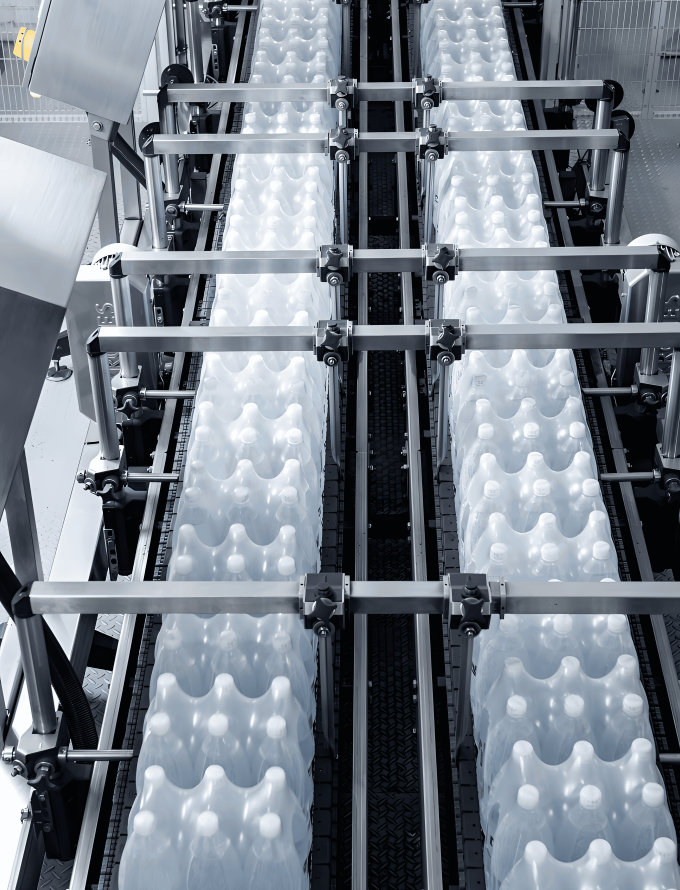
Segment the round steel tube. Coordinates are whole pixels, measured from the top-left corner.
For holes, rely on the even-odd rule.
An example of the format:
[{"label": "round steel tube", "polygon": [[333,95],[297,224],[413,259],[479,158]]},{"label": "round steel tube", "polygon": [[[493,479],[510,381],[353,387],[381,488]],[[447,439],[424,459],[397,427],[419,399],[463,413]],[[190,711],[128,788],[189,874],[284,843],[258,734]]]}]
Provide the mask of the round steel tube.
[{"label": "round steel tube", "polygon": [[[133,327],[134,323],[132,312],[129,278],[110,277],[115,320],[118,326]],[[139,374],[136,352],[120,352],[120,373],[122,378],[130,379],[137,378]]]},{"label": "round steel tube", "polygon": [[655,476],[653,471],[639,471],[641,472],[617,473],[604,473],[600,474],[600,481],[607,482],[646,482],[650,483],[655,481]]},{"label": "round steel tube", "polygon": [[50,734],[56,730],[57,722],[41,616],[37,615],[30,618],[15,618],[15,622],[19,641],[24,675],[29,698],[34,732],[38,734]]},{"label": "round steel tube", "polygon": [[153,250],[167,250],[167,236],[164,201],[163,196],[163,186],[160,167],[160,158],[156,156],[145,156],[144,161],[147,186]]},{"label": "round steel tube", "polygon": [[88,353],[88,360],[96,421],[100,439],[100,455],[103,460],[117,461],[120,456],[120,451],[117,426],[116,425],[107,353],[92,355]]},{"label": "round steel tube", "polygon": [[629,149],[625,150],[614,150],[613,155],[609,197],[607,205],[603,241],[604,245],[614,245],[620,243],[620,236],[626,179],[629,153]]},{"label": "round steel tube", "polygon": [[330,369],[331,378],[329,388],[329,411],[331,452],[334,463],[339,467],[341,466],[341,410],[339,386],[339,366],[337,365]]},{"label": "round steel tube", "polygon": [[[167,190],[170,195],[179,195],[180,191],[178,168],[179,159],[178,155],[171,154],[163,156],[163,161]],[[177,130],[175,116],[175,107],[173,103],[168,103],[163,110],[160,121],[163,132],[167,134],[176,134]]]},{"label": "round steel tube", "polygon": [[661,452],[663,457],[674,459],[680,456],[680,350],[674,348],[672,357],[667,398],[666,414],[664,422]]},{"label": "round steel tube", "polygon": [[173,0],[165,0],[166,31],[169,63],[174,65],[177,61],[176,54],[176,45],[174,23],[174,19]]},{"label": "round steel tube", "polygon": [[186,35],[189,53],[189,66],[194,78],[194,83],[204,83],[205,75],[203,64],[202,44],[201,37],[201,21],[197,0],[188,0],[185,5],[186,15]]},{"label": "round steel tube", "polygon": [[145,389],[140,392],[141,398],[160,399],[187,399],[192,398],[196,395],[196,390],[159,390]]},{"label": "round steel tube", "polygon": [[187,53],[186,32],[184,12],[184,4],[183,0],[175,0],[174,4],[174,29],[176,42],[175,46],[176,62],[185,65],[187,64]]},{"label": "round steel tube", "polygon": [[348,161],[342,160],[337,161],[338,171],[338,187],[340,240],[342,244],[348,244]]},{"label": "round steel tube", "polygon": [[561,42],[558,65],[558,80],[573,80],[580,9],[580,0],[566,0],[563,15],[563,23],[561,35]]},{"label": "round steel tube", "polygon": [[[660,322],[663,311],[668,273],[649,270],[646,308],[644,322],[649,323]],[[654,376],[658,367],[658,347],[645,347],[641,349],[640,364],[640,374]]]},{"label": "round steel tube", "polygon": [[424,235],[426,244],[433,243],[433,233],[434,198],[435,188],[435,161],[425,158],[425,182],[426,184],[424,222]]},{"label": "round steel tube", "polygon": [[[609,149],[593,149],[591,155],[591,191],[604,189],[608,163]],[[597,101],[595,116],[593,122],[593,129],[609,129],[611,124],[611,117],[613,101],[610,99],[601,99]]]},{"label": "round steel tube", "polygon": [[446,456],[448,432],[448,399],[449,383],[448,366],[441,366],[439,375],[440,379],[439,383],[438,402],[438,421],[436,439],[436,448],[437,472],[444,461]]}]

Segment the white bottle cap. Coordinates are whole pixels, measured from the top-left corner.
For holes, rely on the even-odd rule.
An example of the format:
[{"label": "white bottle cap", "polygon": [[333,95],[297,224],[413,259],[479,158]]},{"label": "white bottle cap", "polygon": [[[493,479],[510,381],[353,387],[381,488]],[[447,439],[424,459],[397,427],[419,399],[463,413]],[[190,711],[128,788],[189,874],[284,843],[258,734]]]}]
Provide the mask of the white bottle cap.
[{"label": "white bottle cap", "polygon": [[578,467],[585,467],[590,465],[590,456],[588,452],[583,452],[579,451],[574,455],[572,463]]},{"label": "white bottle cap", "polygon": [[197,819],[196,828],[198,834],[205,837],[211,837],[218,831],[219,825],[219,820],[217,814],[211,811],[205,811],[200,813]]},{"label": "white bottle cap", "polygon": [[259,828],[261,836],[269,839],[273,839],[281,835],[281,821],[279,816],[274,813],[266,813],[261,818]]},{"label": "white bottle cap", "polygon": [[197,426],[195,433],[195,437],[196,441],[201,442],[207,442],[211,438],[212,432],[211,428],[205,425]]},{"label": "white bottle cap", "polygon": [[290,635],[286,632],[282,631],[278,631],[273,637],[272,643],[274,651],[281,652],[285,652],[290,651],[292,647]]},{"label": "white bottle cap", "polygon": [[536,479],[533,484],[533,492],[535,496],[540,497],[546,497],[550,495],[551,487],[550,482],[545,479]]},{"label": "white bottle cap", "polygon": [[586,430],[585,425],[581,422],[574,422],[570,424],[569,433],[572,438],[583,438],[586,434]]},{"label": "white bottle cap", "polygon": [[512,635],[517,633],[519,628],[519,620],[517,616],[512,614],[507,616],[499,621],[499,631],[505,634]]},{"label": "white bottle cap", "polygon": [[584,496],[591,497],[595,497],[600,494],[600,487],[598,482],[594,479],[585,479],[582,484],[582,492]]},{"label": "white bottle cap", "polygon": [[528,184],[532,182],[534,177],[533,176],[531,172],[523,172],[521,175],[521,180],[523,184]]},{"label": "white bottle cap", "polygon": [[575,377],[573,372],[569,370],[561,370],[559,377],[559,382],[560,386],[567,388],[574,386],[575,382]]},{"label": "white bottle cap", "polygon": [[219,635],[218,644],[220,649],[228,651],[236,648],[238,640],[236,632],[232,629],[226,629]]},{"label": "white bottle cap", "polygon": [[598,865],[603,865],[610,861],[613,854],[611,846],[605,839],[597,838],[590,843],[587,855],[595,861]]},{"label": "white bottle cap", "polygon": [[500,484],[494,480],[488,480],[484,485],[484,496],[491,499],[494,499],[500,496],[501,490]]},{"label": "white bottle cap", "polygon": [[662,837],[656,839],[652,848],[653,853],[659,858],[662,863],[669,863],[674,861],[676,857],[676,844],[669,838]]},{"label": "white bottle cap", "polygon": [[511,717],[516,718],[521,718],[526,714],[527,708],[527,701],[521,696],[513,695],[508,700],[506,706],[506,714]]},{"label": "white bottle cap", "polygon": [[286,436],[286,440],[288,444],[293,445],[297,445],[301,444],[303,440],[303,436],[301,430],[293,427],[287,431]]},{"label": "white bottle cap", "polygon": [[525,438],[533,439],[538,437],[540,433],[540,429],[537,423],[530,422],[524,425],[523,432]]},{"label": "white bottle cap", "polygon": [[539,791],[534,785],[527,784],[520,787],[517,794],[517,804],[522,808],[526,810],[533,810],[539,805]]},{"label": "white bottle cap", "polygon": [[605,577],[600,580],[600,583],[604,583],[607,582],[611,583],[615,583],[615,579]]},{"label": "white bottle cap", "polygon": [[160,711],[156,713],[149,719],[148,726],[149,731],[153,734],[159,736],[165,735],[170,729],[171,723],[169,715],[166,712]]},{"label": "white bottle cap", "polygon": [[266,725],[266,729],[268,737],[274,739],[279,739],[285,737],[287,733],[287,730],[285,718],[281,716],[274,716],[269,718]]},{"label": "white bottle cap", "polygon": [[518,762],[524,759],[531,757],[534,751],[532,744],[525,740],[519,740],[513,744],[512,754],[513,758]]},{"label": "white bottle cap", "polygon": [[230,574],[241,574],[245,569],[245,560],[243,556],[239,554],[231,554],[227,560],[227,569]]},{"label": "white bottle cap", "polygon": [[247,533],[244,525],[240,523],[235,523],[230,526],[228,536],[232,542],[239,543],[247,537]]},{"label": "white bottle cap", "polygon": [[244,486],[237,486],[233,491],[232,498],[235,503],[241,505],[247,502],[249,498],[250,493],[248,488]]},{"label": "white bottle cap", "polygon": [[191,463],[191,467],[192,471],[196,474],[202,474],[205,470],[205,466],[204,461],[200,460],[193,460]]},{"label": "white bottle cap", "polygon": [[199,501],[201,497],[201,492],[200,488],[192,486],[185,489],[184,494],[185,498],[191,503],[195,503]]},{"label": "white bottle cap", "polygon": [[517,374],[514,382],[516,386],[521,387],[526,387],[530,385],[531,381],[531,375],[529,371],[525,369],[521,369]]},{"label": "white bottle cap", "polygon": [[576,677],[580,672],[580,661],[574,656],[565,656],[561,661],[561,671],[568,677]]},{"label": "white bottle cap", "polygon": [[623,633],[627,630],[628,624],[626,616],[619,614],[610,614],[607,618],[607,628],[612,633],[619,634]]},{"label": "white bottle cap", "polygon": [[160,787],[166,778],[165,770],[160,765],[153,765],[144,770],[144,784],[153,786],[155,788]]},{"label": "white bottle cap", "polygon": [[242,444],[254,444],[257,440],[257,432],[254,428],[250,427],[246,427],[241,430],[239,438]]},{"label": "white bottle cap", "polygon": [[577,718],[582,716],[584,711],[585,705],[583,698],[577,694],[567,695],[564,701],[564,712],[568,717]]},{"label": "white bottle cap", "polygon": [[618,670],[624,673],[633,675],[637,668],[637,659],[633,656],[629,654],[625,654],[618,657],[616,666]]},{"label": "white bottle cap", "polygon": [[592,552],[593,558],[600,560],[605,560],[610,558],[611,552],[610,544],[604,541],[595,541]]},{"label": "white bottle cap", "polygon": [[647,758],[651,755],[653,748],[652,742],[645,738],[637,738],[631,744],[631,751],[639,758]]},{"label": "white bottle cap", "polygon": [[594,757],[595,752],[592,744],[585,740],[580,740],[573,745],[572,756],[585,763],[592,761]]},{"label": "white bottle cap", "polygon": [[181,555],[176,558],[174,568],[177,573],[183,575],[188,575],[193,569],[193,558],[188,555]]},{"label": "white bottle cap", "polygon": [[649,807],[657,808],[663,806],[665,799],[665,794],[664,789],[659,783],[648,782],[643,787],[641,797],[644,804]]},{"label": "white bottle cap", "polygon": [[559,557],[559,546],[553,543],[546,543],[541,546],[541,552],[540,550],[541,559],[546,562],[552,563],[557,561]]},{"label": "white bottle cap", "polygon": [[144,810],[137,813],[133,822],[133,829],[136,834],[143,836],[148,836],[152,834],[156,827],[156,818],[153,812],[148,810]]},{"label": "white bottle cap", "polygon": [[554,617],[552,624],[554,632],[561,636],[567,636],[572,632],[573,626],[573,619],[571,615],[563,614],[559,614]]},{"label": "white bottle cap", "polygon": [[275,790],[282,790],[286,785],[286,775],[284,770],[280,767],[270,767],[265,774],[265,778]]},{"label": "white bottle cap", "polygon": [[491,222],[496,226],[503,226],[505,222],[505,214],[501,211],[494,211],[491,216]]},{"label": "white bottle cap", "polygon": [[638,695],[633,693],[629,693],[624,698],[622,707],[624,714],[630,717],[638,717],[643,713],[644,705],[642,698]]},{"label": "white bottle cap", "polygon": [[157,684],[157,689],[166,692],[170,691],[173,687],[177,685],[177,681],[175,675],[167,671],[159,676]]},{"label": "white bottle cap", "polygon": [[220,783],[226,781],[226,774],[223,767],[217,764],[213,764],[205,769],[204,780],[206,777],[210,783]]},{"label": "white bottle cap", "polygon": [[284,676],[274,677],[271,683],[270,688],[272,689],[274,698],[282,697],[285,698],[292,695],[292,689],[290,679]]},{"label": "white bottle cap", "polygon": [[540,841],[531,841],[525,846],[524,857],[525,861],[530,865],[540,865],[547,859],[548,855],[547,847]]},{"label": "white bottle cap", "polygon": [[599,788],[593,785],[586,785],[581,788],[579,795],[579,802],[582,808],[590,810],[598,808],[602,802],[602,794]]},{"label": "white bottle cap", "polygon": [[285,486],[281,491],[281,499],[284,504],[289,505],[295,504],[298,500],[298,493],[295,487],[291,486]]},{"label": "white bottle cap", "polygon": [[495,543],[491,545],[490,552],[490,560],[495,563],[502,563],[507,558],[508,550],[507,545],[500,543]]},{"label": "white bottle cap", "polygon": [[182,634],[175,628],[168,630],[163,639],[163,647],[171,651],[178,650],[182,644]]},{"label": "white bottle cap", "polygon": [[209,718],[208,725],[208,731],[211,736],[223,736],[228,732],[229,726],[229,721],[227,715],[220,713],[215,713]]},{"label": "white bottle cap", "polygon": [[292,575],[296,570],[296,566],[294,558],[289,556],[284,556],[279,559],[277,567],[279,574],[285,577]]},{"label": "white bottle cap", "polygon": [[491,424],[487,423],[482,423],[478,428],[478,438],[485,440],[491,439],[494,434],[494,428]]},{"label": "white bottle cap", "polygon": [[269,182],[269,187],[271,191],[276,193],[282,190],[283,186],[282,180],[274,179]]}]

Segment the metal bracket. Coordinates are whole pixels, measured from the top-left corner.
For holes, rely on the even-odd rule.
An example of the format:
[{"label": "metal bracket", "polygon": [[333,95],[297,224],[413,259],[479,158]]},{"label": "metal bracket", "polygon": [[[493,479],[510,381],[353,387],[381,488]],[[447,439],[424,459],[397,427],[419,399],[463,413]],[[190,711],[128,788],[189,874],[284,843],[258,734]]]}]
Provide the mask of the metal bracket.
[{"label": "metal bracket", "polygon": [[657,443],[655,450],[655,463],[661,475],[660,486],[671,495],[676,495],[680,494],[680,458],[674,458],[664,457],[661,452],[661,443]]},{"label": "metal bracket", "polygon": [[638,362],[635,367],[634,376],[635,384],[638,390],[637,395],[637,401],[642,405],[652,408],[656,408],[661,407],[666,400],[668,391],[668,378],[666,374],[658,370],[654,375],[649,375],[640,373],[640,365]]},{"label": "metal bracket", "polygon": [[438,244],[426,244],[422,246],[423,256],[423,280],[432,281],[440,286],[450,280],[454,280],[459,270],[459,250],[456,244]]},{"label": "metal bracket", "polygon": [[342,361],[347,362],[352,353],[351,339],[352,329],[352,322],[347,320],[320,320],[317,324],[314,351],[318,362],[322,362],[330,367],[335,367]]},{"label": "metal bracket", "polygon": [[464,634],[471,634],[475,636],[481,631],[489,628],[491,613],[491,600],[490,587],[484,574],[449,574],[449,590],[450,594],[449,615],[450,629],[459,630]]},{"label": "metal bracket", "polygon": [[317,275],[322,282],[328,283],[332,286],[337,286],[342,283],[349,283],[352,273],[353,245],[344,244],[340,245],[322,245],[318,248],[317,261]]},{"label": "metal bracket", "polygon": [[[441,80],[432,77],[428,75],[422,78],[414,78],[412,82],[413,86],[413,103],[414,107],[429,108],[429,109],[439,107],[441,100]],[[429,103],[424,106],[424,102]]]},{"label": "metal bracket", "polygon": [[465,326],[460,324],[458,320],[436,319],[427,320],[426,329],[426,351],[431,361],[436,361],[443,366],[449,366],[456,360],[460,360],[465,350]]},{"label": "metal bracket", "polygon": [[448,133],[433,125],[426,129],[420,129],[416,131],[419,138],[419,155],[420,159],[433,159],[428,157],[428,153],[436,152],[437,158],[442,159],[448,152]]},{"label": "metal bracket", "polygon": [[108,562],[110,581],[116,581],[118,577],[118,557],[114,530],[104,528],[103,530]]},{"label": "metal bracket", "polygon": [[346,605],[349,601],[350,577],[341,573],[308,573],[300,582],[301,611],[300,616],[307,629],[313,629],[318,620],[324,622],[330,626],[331,619],[335,621],[340,628],[345,627]]},{"label": "metal bracket", "polygon": [[342,100],[347,103],[345,109],[354,107],[354,91],[357,85],[357,79],[350,79],[343,75],[339,75],[337,78],[333,79],[328,82],[328,101],[330,106],[334,108],[337,107],[337,101]]},{"label": "metal bracket", "polygon": [[356,159],[357,153],[358,130],[345,127],[329,131],[328,137],[328,153],[331,160],[335,160],[337,151],[343,151],[347,153],[351,159]]}]

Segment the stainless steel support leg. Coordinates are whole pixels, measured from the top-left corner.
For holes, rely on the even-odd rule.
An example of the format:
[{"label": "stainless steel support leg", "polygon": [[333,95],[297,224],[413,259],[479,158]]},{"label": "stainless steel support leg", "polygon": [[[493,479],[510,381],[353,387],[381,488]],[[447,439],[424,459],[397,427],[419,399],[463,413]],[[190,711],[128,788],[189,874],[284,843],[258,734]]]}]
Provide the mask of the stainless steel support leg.
[{"label": "stainless steel support leg", "polygon": [[[668,272],[649,270],[647,301],[644,322],[649,323],[658,322],[662,316],[665,302],[665,296],[668,277]],[[654,375],[658,368],[658,347],[646,347],[641,350],[640,365],[640,373],[644,375]]]},{"label": "stainless steel support leg", "polygon": [[[604,189],[609,157],[609,149],[593,149],[591,155],[591,182],[590,187],[591,191],[599,191]],[[593,120],[593,129],[609,129],[611,124],[611,117],[613,102],[612,98],[598,100],[597,103],[595,116]]]},{"label": "stainless steel support leg", "polygon": [[340,365],[337,365],[330,370],[329,391],[329,413],[331,448],[331,452],[334,463],[340,468],[341,464],[341,417],[340,394]]},{"label": "stainless steel support leg", "polygon": [[176,44],[174,23],[175,19],[173,0],[165,0],[165,9],[166,27],[167,41],[169,64],[174,64],[177,62],[176,53]]},{"label": "stainless steel support leg", "polygon": [[28,618],[15,618],[20,647],[25,680],[30,703],[34,732],[40,734],[50,734],[56,730],[56,716],[41,615]]},{"label": "stainless steel support leg", "polygon": [[185,20],[186,24],[186,36],[189,53],[189,65],[196,83],[204,83],[205,75],[203,60],[201,32],[201,20],[197,0],[186,0],[186,16]]},{"label": "stainless steel support leg", "polygon": [[[118,326],[134,326],[129,280],[127,276],[119,277],[110,272],[110,279],[115,320]],[[131,382],[139,377],[137,353],[133,352],[120,352],[120,374],[122,378],[129,379]]]},{"label": "stainless steel support leg", "polygon": [[187,52],[186,27],[184,11],[184,4],[183,0],[174,0],[174,30],[176,43],[175,46],[175,56],[177,64],[188,65]]},{"label": "stainless steel support leg", "polygon": [[338,151],[336,157],[338,176],[338,191],[340,242],[342,244],[348,244],[348,185],[349,155],[343,151]]},{"label": "stainless steel support leg", "polygon": [[437,152],[433,150],[428,150],[425,154],[424,164],[425,170],[425,197],[424,220],[424,233],[425,243],[432,243],[434,239],[433,225],[434,209],[435,185],[435,165],[438,158]]},{"label": "stainless steel support leg", "polygon": [[44,580],[30,483],[25,452],[24,449],[17,466],[5,505],[9,533],[15,573],[22,584]]},{"label": "stainless steel support leg", "polygon": [[[178,169],[179,159],[179,155],[163,155],[163,164],[168,197],[179,197],[180,192],[179,175]],[[173,103],[167,103],[160,115],[160,124],[162,132],[168,134],[176,134],[177,130],[175,114],[175,107]]]},{"label": "stainless steel support leg", "polygon": [[97,351],[90,340],[87,345],[87,351],[96,420],[100,439],[100,457],[105,460],[119,460],[120,452],[117,425],[116,427],[113,399],[107,354]]},{"label": "stainless steel support leg", "polygon": [[459,682],[458,692],[456,701],[455,756],[456,763],[458,763],[461,746],[468,732],[470,711],[470,692],[473,646],[474,635],[463,633],[461,637],[461,648]]},{"label": "stainless steel support leg", "polygon": [[156,156],[144,156],[145,175],[146,175],[153,250],[167,250],[167,237],[163,186],[160,167],[160,158]]},{"label": "stainless steel support leg", "polygon": [[438,411],[438,419],[436,445],[437,465],[436,469],[438,476],[440,468],[445,459],[447,450],[448,440],[448,402],[449,376],[447,366],[441,366],[439,376]]},{"label": "stainless steel support leg", "polygon": [[661,451],[663,457],[670,458],[676,458],[680,456],[680,350],[674,348],[672,356],[667,399],[666,413],[664,424]]},{"label": "stainless steel support leg", "polygon": [[627,147],[614,150],[612,163],[610,187],[610,192],[607,207],[604,230],[603,241],[605,245],[620,244],[620,236],[629,153],[629,144],[626,139]]}]

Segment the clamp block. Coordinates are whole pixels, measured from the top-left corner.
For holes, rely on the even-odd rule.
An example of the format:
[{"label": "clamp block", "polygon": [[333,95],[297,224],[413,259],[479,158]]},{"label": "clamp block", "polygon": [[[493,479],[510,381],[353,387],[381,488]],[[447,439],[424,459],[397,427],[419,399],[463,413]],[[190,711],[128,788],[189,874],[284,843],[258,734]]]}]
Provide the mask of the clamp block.
[{"label": "clamp block", "polygon": [[453,244],[427,244],[422,246],[423,256],[423,270],[422,275],[424,281],[431,281],[440,285],[455,278],[459,270],[459,248]]},{"label": "clamp block", "polygon": [[357,154],[356,150],[358,138],[358,130],[349,128],[338,128],[329,132],[328,139],[328,153],[331,160],[335,160],[339,152],[344,153],[351,159],[356,159]]},{"label": "clamp block", "polygon": [[655,450],[655,464],[661,474],[660,485],[669,495],[674,502],[680,494],[680,458],[676,458],[664,457],[661,452],[661,443],[657,443]]},{"label": "clamp block", "polygon": [[307,629],[314,629],[314,625],[320,621],[329,626],[331,621],[341,628],[345,626],[346,606],[349,600],[350,578],[341,573],[309,573],[300,581],[300,617]]},{"label": "clamp block", "polygon": [[423,107],[422,100],[429,100],[431,103],[428,108],[434,108],[439,107],[441,100],[441,80],[432,77],[428,75],[422,78],[414,78],[412,82],[413,84],[413,103],[414,107]]},{"label": "clamp block", "polygon": [[357,84],[356,79],[350,79],[343,75],[339,75],[337,78],[333,79],[328,82],[328,100],[330,106],[335,108],[339,99],[347,101],[346,108],[354,108],[354,91]]},{"label": "clamp block", "polygon": [[322,245],[318,248],[317,265],[317,275],[322,282],[328,283],[332,286],[337,286],[342,283],[348,283],[352,274],[353,245]]},{"label": "clamp block", "polygon": [[458,630],[462,633],[471,633],[474,637],[482,630],[489,628],[491,613],[491,596],[485,574],[450,574],[444,578],[445,587],[449,594],[449,624],[450,630]]},{"label": "clamp block", "polygon": [[653,375],[641,374],[639,362],[635,367],[634,376],[635,385],[638,387],[637,400],[640,404],[650,408],[659,408],[665,403],[668,391],[668,379],[666,374],[660,371]]},{"label": "clamp block", "polygon": [[331,367],[336,367],[342,361],[348,361],[352,353],[351,342],[352,323],[347,320],[319,320],[317,324],[314,350],[317,360]]},{"label": "clamp block", "polygon": [[459,320],[433,319],[427,321],[426,332],[426,351],[431,361],[437,361],[440,365],[449,366],[456,360],[460,360],[465,350],[465,337],[464,326],[460,326]]},{"label": "clamp block", "polygon": [[444,158],[448,151],[448,142],[446,132],[433,125],[426,129],[421,128],[417,130],[419,141],[419,159],[426,159],[428,152],[436,152],[439,159]]}]

